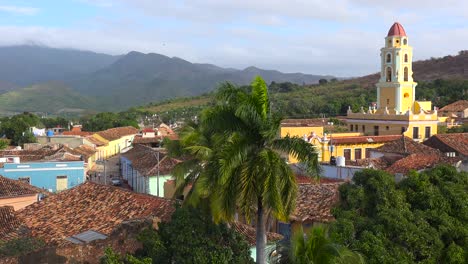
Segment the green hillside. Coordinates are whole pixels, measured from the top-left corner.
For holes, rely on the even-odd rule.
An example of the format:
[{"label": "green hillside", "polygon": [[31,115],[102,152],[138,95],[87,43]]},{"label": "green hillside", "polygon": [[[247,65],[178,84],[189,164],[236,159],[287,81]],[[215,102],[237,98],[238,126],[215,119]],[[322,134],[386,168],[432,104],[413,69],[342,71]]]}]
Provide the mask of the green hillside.
[{"label": "green hillside", "polygon": [[0,113],[22,112],[26,111],[33,112],[58,113],[70,113],[81,114],[87,112],[91,109],[95,109],[97,105],[97,100],[89,97],[82,96],[72,90],[63,84],[58,82],[48,82],[50,83],[41,84],[15,90],[0,95]]}]

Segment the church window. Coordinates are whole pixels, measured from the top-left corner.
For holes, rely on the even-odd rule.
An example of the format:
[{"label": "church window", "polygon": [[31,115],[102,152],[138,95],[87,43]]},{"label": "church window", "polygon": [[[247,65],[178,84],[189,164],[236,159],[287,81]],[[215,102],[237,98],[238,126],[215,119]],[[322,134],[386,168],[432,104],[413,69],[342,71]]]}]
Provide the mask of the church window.
[{"label": "church window", "polygon": [[388,63],[392,62],[391,61],[391,54],[387,54],[386,61]]},{"label": "church window", "polygon": [[409,93],[405,93],[404,96],[404,98],[409,98]]},{"label": "church window", "polygon": [[406,45],[407,45],[407,39],[403,39],[403,44]]},{"label": "church window", "polygon": [[387,105],[391,104],[390,103],[390,99],[387,98]]},{"label": "church window", "polygon": [[404,81],[408,81],[408,67],[405,67],[404,70]]},{"label": "church window", "polygon": [[387,67],[386,76],[386,82],[391,82],[392,80],[392,69],[389,67]]},{"label": "church window", "polygon": [[404,62],[407,63],[408,61],[408,54],[405,54],[404,57]]}]

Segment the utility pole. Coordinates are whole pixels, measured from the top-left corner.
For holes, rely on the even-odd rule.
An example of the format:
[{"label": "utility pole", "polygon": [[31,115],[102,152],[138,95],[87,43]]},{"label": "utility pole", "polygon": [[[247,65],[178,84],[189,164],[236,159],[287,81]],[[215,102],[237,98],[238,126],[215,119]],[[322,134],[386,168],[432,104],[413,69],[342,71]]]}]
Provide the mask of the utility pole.
[{"label": "utility pole", "polygon": [[158,161],[157,168],[157,195],[159,198],[159,186],[160,170],[160,159],[159,150],[158,148],[157,155],[157,163]]}]

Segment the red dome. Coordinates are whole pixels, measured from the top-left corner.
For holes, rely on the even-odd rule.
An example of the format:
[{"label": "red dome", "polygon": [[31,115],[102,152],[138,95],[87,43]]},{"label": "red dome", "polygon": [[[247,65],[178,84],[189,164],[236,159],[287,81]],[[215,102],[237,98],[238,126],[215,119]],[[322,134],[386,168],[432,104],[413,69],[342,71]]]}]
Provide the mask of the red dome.
[{"label": "red dome", "polygon": [[406,36],[406,33],[403,27],[400,23],[396,22],[395,22],[390,29],[387,36]]}]

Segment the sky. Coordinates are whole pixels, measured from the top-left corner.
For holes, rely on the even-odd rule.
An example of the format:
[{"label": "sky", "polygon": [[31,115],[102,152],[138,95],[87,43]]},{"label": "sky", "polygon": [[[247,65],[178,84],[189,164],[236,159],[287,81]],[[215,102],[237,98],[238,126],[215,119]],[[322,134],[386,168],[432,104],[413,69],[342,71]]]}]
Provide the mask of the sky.
[{"label": "sky", "polygon": [[410,44],[414,49],[414,61],[457,54],[461,50],[468,50],[468,1],[464,0],[301,0],[194,0],[50,0],[10,1],[0,0],[0,46],[24,44],[35,44],[59,48],[70,48],[116,55],[134,51],[158,53],[199,63],[210,63],[220,66],[242,69],[251,66],[288,72],[300,72],[314,74],[327,74],[343,77],[367,75],[379,71],[379,55],[389,28],[396,21],[400,22],[406,30]]}]

